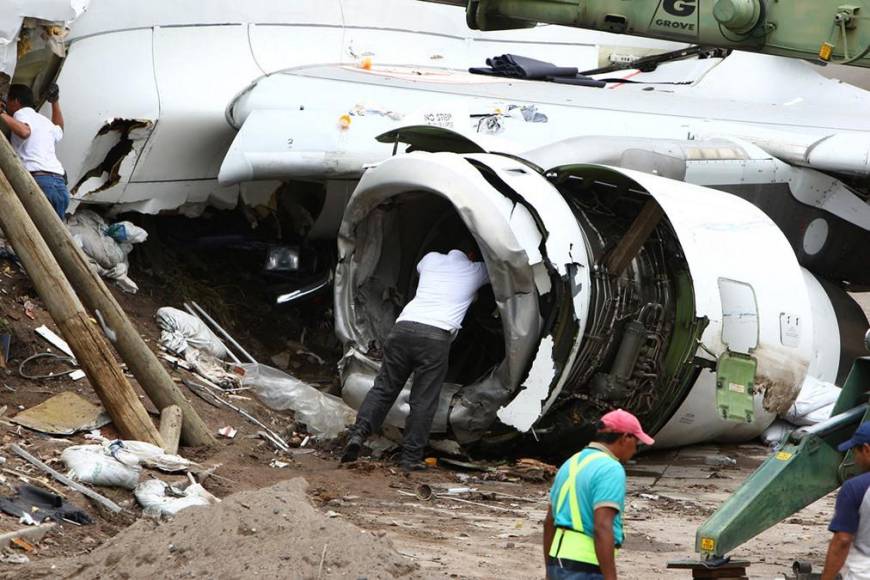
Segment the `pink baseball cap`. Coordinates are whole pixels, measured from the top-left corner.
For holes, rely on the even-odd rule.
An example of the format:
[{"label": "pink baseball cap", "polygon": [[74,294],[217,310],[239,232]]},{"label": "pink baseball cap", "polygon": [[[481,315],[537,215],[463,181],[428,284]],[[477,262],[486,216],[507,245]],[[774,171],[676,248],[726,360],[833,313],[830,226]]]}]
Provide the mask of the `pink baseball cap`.
[{"label": "pink baseball cap", "polygon": [[652,445],[655,440],[644,432],[638,419],[632,414],[622,409],[618,409],[607,413],[601,417],[600,421],[612,432],[621,433],[625,433],[633,435],[642,443],[646,445]]}]

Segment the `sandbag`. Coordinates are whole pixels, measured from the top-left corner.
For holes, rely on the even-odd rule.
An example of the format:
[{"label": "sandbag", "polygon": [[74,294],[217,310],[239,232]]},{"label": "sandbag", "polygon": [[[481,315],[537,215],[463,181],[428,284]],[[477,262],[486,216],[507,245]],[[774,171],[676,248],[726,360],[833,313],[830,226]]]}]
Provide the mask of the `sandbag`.
[{"label": "sandbag", "polygon": [[129,268],[128,257],[133,248],[132,244],[145,241],[148,235],[145,230],[129,222],[124,222],[108,225],[100,215],[90,210],[83,209],[68,217],[67,226],[74,241],[82,250],[91,268],[103,277],[113,279],[125,292],[134,293],[138,292],[138,286],[128,275]]},{"label": "sandbag", "polygon": [[143,481],[134,491],[135,496],[147,515],[173,516],[183,509],[196,506],[207,506],[221,502],[218,498],[209,493],[199,484],[193,484],[182,490],[156,479]]},{"label": "sandbag", "polygon": [[153,444],[132,440],[112,440],[96,435],[86,435],[85,438],[99,442],[104,454],[111,457],[125,465],[136,468],[144,467],[157,469],[167,472],[174,472],[185,471],[198,465],[178,455],[168,454],[161,448]]},{"label": "sandbag", "polygon": [[110,455],[106,454],[102,445],[79,445],[69,447],[62,452],[61,457],[69,470],[70,477],[83,483],[101,486],[120,487],[133,490],[138,484],[141,468],[137,465],[126,465]]},{"label": "sandbag", "polygon": [[172,307],[161,307],[156,314],[156,320],[161,330],[160,344],[172,352],[183,355],[189,346],[201,350],[222,360],[227,357],[227,350],[222,342],[202,321],[188,313]]}]

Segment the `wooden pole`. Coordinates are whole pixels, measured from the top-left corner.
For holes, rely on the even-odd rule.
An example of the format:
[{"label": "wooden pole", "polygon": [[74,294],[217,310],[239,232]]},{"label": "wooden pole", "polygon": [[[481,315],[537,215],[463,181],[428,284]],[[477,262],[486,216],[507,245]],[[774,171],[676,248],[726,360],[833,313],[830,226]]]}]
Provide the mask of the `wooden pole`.
[{"label": "wooden pole", "polygon": [[613,251],[607,258],[606,262],[608,273],[615,277],[620,276],[640,250],[660,221],[663,215],[662,209],[654,199],[650,198],[645,204],[627,232]]},{"label": "wooden pole", "polygon": [[91,322],[69,283],[4,175],[0,171],[0,224],[52,317],[66,340],[121,435],[126,438],[142,441],[162,446],[162,440],[144,407],[118,365],[106,340],[95,324]]},{"label": "wooden pole", "polygon": [[208,446],[216,443],[208,428],[171,378],[164,367],[145,343],[101,278],[89,267],[85,258],[32,176],[22,166],[7,139],[0,137],[0,169],[6,176],[62,269],[88,308],[101,313],[108,327],[115,331],[117,338],[114,345],[123,360],[156,407],[160,409],[173,405],[180,407],[183,414],[182,442],[190,446]]},{"label": "wooden pole", "polygon": [[176,404],[162,409],[160,419],[160,433],[164,442],[164,449],[166,453],[174,455],[178,453],[178,447],[182,425],[182,421],[183,415],[181,410]]}]

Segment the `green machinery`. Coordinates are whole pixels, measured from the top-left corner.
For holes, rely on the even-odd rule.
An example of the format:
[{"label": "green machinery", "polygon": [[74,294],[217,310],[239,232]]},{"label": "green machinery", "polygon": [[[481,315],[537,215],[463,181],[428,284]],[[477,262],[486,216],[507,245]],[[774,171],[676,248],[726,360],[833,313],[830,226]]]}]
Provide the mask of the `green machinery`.
[{"label": "green machinery", "polygon": [[866,67],[870,65],[870,7],[861,0],[846,3],[833,0],[425,0],[466,7],[468,26],[482,30],[497,30],[534,27],[539,22],[695,44],[703,46],[745,50],[790,57]]},{"label": "green machinery", "polygon": [[777,449],[696,532],[696,550],[704,557],[723,556],[738,546],[838,488],[844,480],[854,474],[855,468],[850,452],[845,454],[836,450],[837,445],[850,438],[859,424],[870,419],[870,407],[867,402],[867,391],[870,387],[870,358],[856,359],[829,420],[811,427],[799,429],[786,436]]}]

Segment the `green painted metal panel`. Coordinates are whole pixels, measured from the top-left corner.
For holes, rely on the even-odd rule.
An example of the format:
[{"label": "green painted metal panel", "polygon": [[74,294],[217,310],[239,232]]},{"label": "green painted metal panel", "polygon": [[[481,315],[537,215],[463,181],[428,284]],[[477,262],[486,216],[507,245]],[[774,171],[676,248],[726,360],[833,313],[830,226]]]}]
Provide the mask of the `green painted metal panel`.
[{"label": "green painted metal panel", "polygon": [[776,2],[761,0],[655,0],[641,1],[611,0],[468,0],[467,15],[469,26],[483,30],[524,28],[535,22],[547,23],[691,43],[712,47],[735,48],[817,61],[825,48],[831,62],[842,62],[859,66],[870,66],[870,22],[867,18],[870,6],[863,0],[845,3],[840,0],[796,0],[789,2]]},{"label": "green painted metal panel", "polygon": [[751,356],[735,353],[725,352],[718,360],[717,366],[716,397],[716,404],[724,420],[751,423],[754,417],[754,385],[757,366],[757,361]]}]

